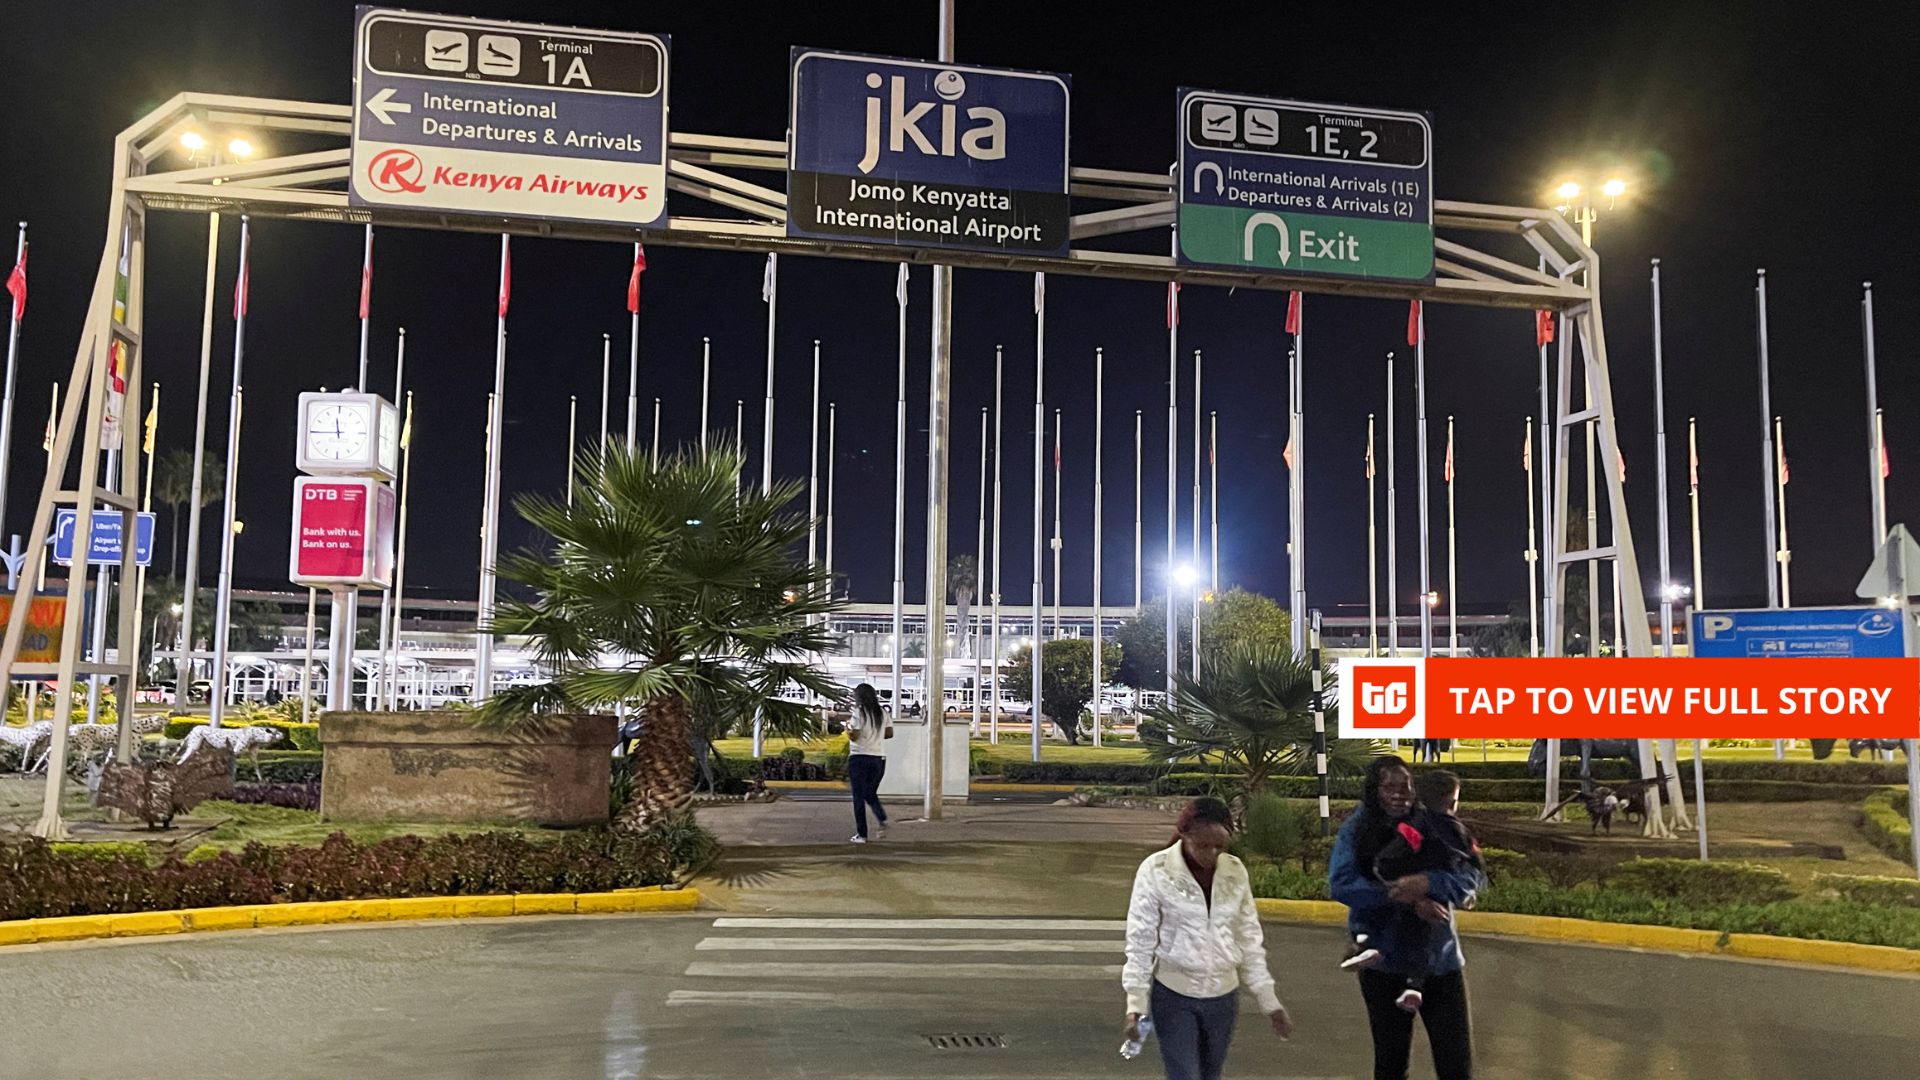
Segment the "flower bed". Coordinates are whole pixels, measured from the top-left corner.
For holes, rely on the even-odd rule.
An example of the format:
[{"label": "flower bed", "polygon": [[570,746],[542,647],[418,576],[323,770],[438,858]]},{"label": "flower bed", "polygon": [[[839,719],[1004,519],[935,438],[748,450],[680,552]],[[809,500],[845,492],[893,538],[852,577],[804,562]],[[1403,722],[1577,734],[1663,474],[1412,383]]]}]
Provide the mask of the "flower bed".
[{"label": "flower bed", "polygon": [[688,822],[668,822],[646,833],[632,834],[601,828],[566,833],[548,841],[499,832],[420,837],[409,835],[363,844],[337,833],[316,845],[247,844],[239,853],[200,847],[183,859],[172,854],[155,863],[145,852],[121,848],[103,853],[84,850],[92,845],[53,845],[37,839],[0,846],[0,920],[122,913],[227,905],[358,899],[557,892],[591,892],[671,883],[680,869],[703,861],[713,852],[713,840]]}]

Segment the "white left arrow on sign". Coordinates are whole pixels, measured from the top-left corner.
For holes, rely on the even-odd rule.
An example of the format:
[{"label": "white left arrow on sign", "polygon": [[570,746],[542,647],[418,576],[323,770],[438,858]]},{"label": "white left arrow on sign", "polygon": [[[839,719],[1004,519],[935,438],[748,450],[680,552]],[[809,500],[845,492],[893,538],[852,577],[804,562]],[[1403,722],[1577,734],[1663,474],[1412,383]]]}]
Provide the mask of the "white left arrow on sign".
[{"label": "white left arrow on sign", "polygon": [[367,110],[384,124],[391,126],[395,124],[391,114],[396,113],[411,113],[412,107],[411,103],[392,101],[397,88],[389,87],[383,89],[365,103]]}]

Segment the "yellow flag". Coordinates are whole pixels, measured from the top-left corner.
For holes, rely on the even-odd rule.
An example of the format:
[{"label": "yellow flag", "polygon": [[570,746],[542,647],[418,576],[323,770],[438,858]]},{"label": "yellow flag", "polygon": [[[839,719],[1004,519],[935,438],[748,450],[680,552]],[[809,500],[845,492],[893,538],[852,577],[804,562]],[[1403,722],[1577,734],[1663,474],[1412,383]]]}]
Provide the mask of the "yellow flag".
[{"label": "yellow flag", "polygon": [[59,405],[59,383],[55,381],[52,391],[52,402],[43,440],[43,450],[50,453],[53,448]]},{"label": "yellow flag", "polygon": [[154,453],[157,422],[158,398],[157,393],[144,422],[144,435],[142,449],[144,453],[150,456]]},{"label": "yellow flag", "polygon": [[412,404],[412,395],[410,391],[407,395],[406,410],[399,443],[401,450],[408,449],[410,444],[413,409]]}]

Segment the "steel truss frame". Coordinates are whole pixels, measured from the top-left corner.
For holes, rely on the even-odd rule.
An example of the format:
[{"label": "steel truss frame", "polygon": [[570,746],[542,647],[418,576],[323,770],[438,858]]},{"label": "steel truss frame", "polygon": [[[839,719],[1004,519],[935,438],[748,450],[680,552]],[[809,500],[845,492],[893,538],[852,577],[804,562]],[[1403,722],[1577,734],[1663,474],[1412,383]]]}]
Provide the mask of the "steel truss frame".
[{"label": "steel truss frame", "polygon": [[[1598,259],[1561,217],[1550,210],[1436,200],[1434,223],[1445,234],[1521,240],[1550,272],[1449,236],[1436,236],[1436,278],[1431,284],[1318,278],[1285,272],[1180,266],[1172,257],[1094,247],[1105,238],[1171,229],[1176,213],[1174,178],[1167,174],[1075,167],[1070,174],[1072,248],[1065,257],[905,249],[882,245],[789,238],[786,234],[787,196],[780,188],[742,175],[785,174],[788,149],[784,141],[673,132],[668,151],[668,189],[720,216],[673,215],[664,228],[644,230],[592,223],[460,215],[348,205],[352,106],[182,92],[124,130],[116,137],[107,236],[70,384],[88,388],[62,404],[48,473],[38,500],[28,551],[42,551],[57,505],[78,507],[77,535],[88,536],[95,512],[132,513],[134,501],[99,484],[99,435],[107,393],[105,341],[120,339],[131,355],[123,416],[140,417],[145,214],[157,210],[463,231],[719,249],[1008,271],[1342,295],[1558,312],[1580,328],[1603,453],[1618,454],[1598,300]],[[17,662],[36,574],[22,574],[0,655],[0,675],[53,674],[69,689],[78,675],[111,675],[123,703],[133,703],[138,653],[132,603],[122,604],[114,643],[119,660],[112,664],[81,661],[81,604],[69,603],[58,664],[30,665]],[[184,131],[237,128],[321,147],[234,163],[162,168]],[[1615,557],[1629,581],[1639,581],[1621,485],[1609,469],[1608,495],[1618,541],[1607,551],[1566,553],[1564,526],[1555,530],[1555,579],[1563,579],[1568,559]],[[46,837],[64,834],[57,797],[67,752],[67,709],[56,710],[46,808],[35,830]],[[1651,655],[1645,600],[1637,588],[1627,590],[1628,646],[1633,655]],[[1567,441],[1562,427],[1555,454],[1556,523],[1566,522]],[[122,235],[129,237],[125,319],[114,318],[114,289]],[[139,454],[122,454],[120,492],[138,491]],[[1560,398],[1564,424],[1570,359],[1563,339]],[[78,488],[59,486],[73,462],[76,437],[80,440]],[[127,545],[116,588],[133,580],[133,545]],[[121,713],[120,755],[129,753],[130,707]]]}]

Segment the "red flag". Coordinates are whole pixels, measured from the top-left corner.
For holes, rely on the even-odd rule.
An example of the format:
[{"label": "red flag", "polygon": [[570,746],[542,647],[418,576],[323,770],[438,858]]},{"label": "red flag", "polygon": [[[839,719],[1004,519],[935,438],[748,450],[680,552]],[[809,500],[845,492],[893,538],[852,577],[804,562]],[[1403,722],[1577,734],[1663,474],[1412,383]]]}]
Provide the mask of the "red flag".
[{"label": "red flag", "polygon": [[1879,447],[1880,465],[1882,478],[1890,477],[1890,463],[1885,443],[1882,441]]},{"label": "red flag", "polygon": [[1421,302],[1413,299],[1410,304],[1407,327],[1407,345],[1412,346],[1418,346],[1422,340],[1421,317]]},{"label": "red flag", "polygon": [[1452,433],[1450,428],[1445,454],[1444,467],[1444,482],[1451,487],[1454,479],[1453,446]]},{"label": "red flag", "polygon": [[1060,444],[1057,440],[1054,449],[1053,462],[1055,470],[1058,471],[1061,467],[1062,461]]},{"label": "red flag", "polygon": [[233,317],[236,322],[245,317],[247,313],[250,270],[250,235],[242,247],[238,279],[235,290],[234,298]]},{"label": "red flag", "polygon": [[1544,347],[1554,341],[1555,331],[1555,322],[1553,314],[1549,311],[1541,310],[1536,312],[1536,339],[1537,347]]},{"label": "red flag", "polygon": [[1624,460],[1624,454],[1617,451],[1619,480],[1623,485],[1627,479],[1626,466]]},{"label": "red flag", "polygon": [[1292,291],[1289,295],[1285,327],[1285,331],[1290,334],[1298,335],[1301,327],[1301,316],[1302,294],[1297,291]]},{"label": "red flag", "polygon": [[23,318],[27,299],[27,245],[23,244],[18,259],[7,280],[6,289],[13,296],[12,319],[17,322]]},{"label": "red flag", "polygon": [[1370,431],[1365,456],[1365,477],[1371,480],[1375,477],[1375,467],[1374,448]]},{"label": "red flag", "polygon": [[1178,294],[1181,287],[1178,282],[1169,282],[1167,292],[1166,325],[1168,329],[1176,328],[1179,323],[1179,315]]},{"label": "red flag", "polygon": [[1291,435],[1283,450],[1282,455],[1283,461],[1289,470],[1294,469],[1294,441]]},{"label": "red flag", "polygon": [[1532,445],[1531,428],[1523,442],[1523,471],[1530,473],[1532,468],[1532,458],[1531,447]]},{"label": "red flag", "polygon": [[1789,482],[1789,464],[1784,452],[1778,454],[1779,463],[1780,485],[1784,488]]},{"label": "red flag", "polygon": [[372,258],[371,245],[369,242],[363,264],[359,303],[359,317],[363,322],[369,318],[372,271]]},{"label": "red flag", "polygon": [[627,288],[627,307],[630,313],[638,315],[641,299],[641,276],[647,268],[647,263],[643,245],[636,243],[635,256]]},{"label": "red flag", "polygon": [[508,243],[503,242],[500,287],[498,299],[498,317],[503,319],[507,317],[509,306],[511,287],[511,271],[510,248]]},{"label": "red flag", "polygon": [[1696,491],[1699,485],[1698,476],[1698,464],[1697,449],[1692,442],[1692,434],[1690,430],[1690,461],[1689,465],[1690,481],[1690,489]]},{"label": "red flag", "polygon": [[128,369],[127,351],[124,343],[115,338],[109,349],[109,370],[110,392],[119,395],[124,395],[126,391],[126,376]]}]

